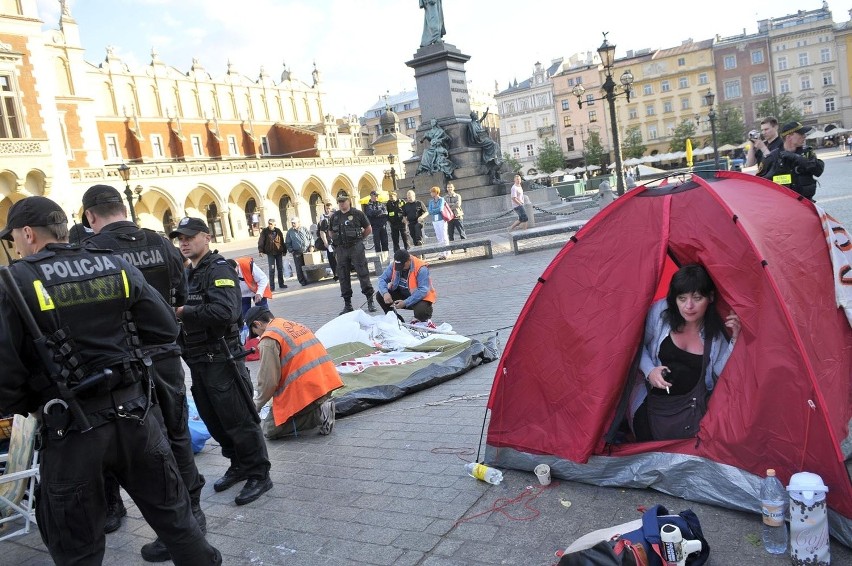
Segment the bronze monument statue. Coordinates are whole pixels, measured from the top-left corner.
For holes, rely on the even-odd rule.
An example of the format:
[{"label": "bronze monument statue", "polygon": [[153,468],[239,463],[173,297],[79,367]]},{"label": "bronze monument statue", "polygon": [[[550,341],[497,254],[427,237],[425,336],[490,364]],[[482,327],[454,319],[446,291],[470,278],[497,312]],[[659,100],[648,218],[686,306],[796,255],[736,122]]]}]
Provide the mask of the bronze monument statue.
[{"label": "bronze monument statue", "polygon": [[424,10],[424,24],[421,42],[421,47],[425,47],[432,44],[438,43],[442,43],[442,38],[446,33],[442,8],[442,0],[419,0],[419,7]]},{"label": "bronze monument statue", "polygon": [[490,137],[487,130],[482,125],[482,123],[488,115],[488,108],[485,113],[480,119],[476,111],[471,111],[470,116],[471,120],[468,126],[468,143],[472,146],[480,147],[482,152],[481,159],[482,163],[487,166],[489,178],[491,183],[500,183],[500,177],[499,173],[503,162],[497,145]]},{"label": "bronze monument statue", "polygon": [[451,144],[451,139],[444,129],[437,125],[437,119],[432,119],[430,123],[431,127],[420,140],[422,142],[429,141],[429,147],[424,150],[415,175],[426,173],[442,172],[446,179],[452,179],[455,166],[449,158],[449,148]]}]

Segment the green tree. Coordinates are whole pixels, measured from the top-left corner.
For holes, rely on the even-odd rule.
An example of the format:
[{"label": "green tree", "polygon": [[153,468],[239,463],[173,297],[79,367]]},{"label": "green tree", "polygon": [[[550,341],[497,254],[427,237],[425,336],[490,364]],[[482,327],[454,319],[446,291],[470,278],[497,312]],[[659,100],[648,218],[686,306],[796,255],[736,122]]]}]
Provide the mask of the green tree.
[{"label": "green tree", "polygon": [[507,167],[514,173],[520,173],[522,169],[522,164],[517,160],[511,156],[508,152],[504,152],[503,157],[504,162]]},{"label": "green tree", "polygon": [[676,152],[685,151],[686,143],[686,139],[695,139],[696,131],[695,123],[692,120],[684,119],[673,131],[669,147],[669,152]]},{"label": "green tree", "polygon": [[773,116],[777,119],[780,126],[788,122],[797,121],[801,121],[803,117],[802,111],[796,107],[792,98],[787,92],[779,96],[773,96],[759,103],[756,108],[757,120],[757,124],[762,119],[768,116]]},{"label": "green tree", "polygon": [[643,143],[641,130],[639,126],[632,126],[626,130],[622,146],[623,154],[625,159],[636,158],[642,157],[647,148]]},{"label": "green tree", "polygon": [[536,159],[536,165],[540,172],[549,174],[563,167],[565,160],[563,151],[560,145],[552,139],[547,138],[542,145],[538,147],[538,155]]},{"label": "green tree", "polygon": [[747,129],[744,123],[742,110],[738,107],[727,103],[723,103],[719,105],[717,113],[718,117],[716,122],[717,134],[717,142],[719,146],[727,144],[738,145],[744,141]]},{"label": "green tree", "polygon": [[586,166],[591,165],[595,165],[602,166],[605,152],[600,139],[600,134],[596,131],[591,131],[588,138],[585,142],[583,151],[583,155]]}]

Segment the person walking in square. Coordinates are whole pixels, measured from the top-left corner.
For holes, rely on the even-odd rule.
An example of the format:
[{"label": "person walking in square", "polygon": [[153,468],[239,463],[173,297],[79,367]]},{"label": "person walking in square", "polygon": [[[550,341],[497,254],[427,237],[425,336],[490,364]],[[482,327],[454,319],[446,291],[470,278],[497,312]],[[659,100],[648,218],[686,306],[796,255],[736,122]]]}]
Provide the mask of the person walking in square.
[{"label": "person walking in square", "polygon": [[222,455],[230,460],[230,465],[223,476],[214,483],[214,491],[222,492],[244,481],[244,486],[235,499],[237,506],[251,503],[273,487],[269,472],[271,466],[253,399],[253,387],[244,361],[234,358],[245,351],[240,342],[241,294],[236,272],[218,252],[210,250],[210,235],[208,226],[201,218],[182,218],[169,237],[178,239],[181,253],[190,263],[187,273],[188,297],[185,305],[176,309],[176,314],[183,324],[183,357],[190,370],[192,381],[192,394],[201,417],[212,436],[221,446]]},{"label": "person walking in square", "polygon": [[[447,223],[443,215],[445,202],[440,195],[441,190],[440,187],[434,186],[430,189],[431,198],[427,204],[428,212],[431,218],[438,245],[445,246],[448,244]],[[446,259],[446,252],[442,251],[438,256],[438,259]]]},{"label": "person walking in square", "polygon": [[266,255],[268,260],[268,274],[270,290],[274,291],[275,287],[276,269],[277,271],[277,278],[280,290],[288,287],[284,282],[283,258],[287,251],[285,244],[285,238],[283,232],[277,227],[274,219],[269,219],[267,226],[261,232],[258,241],[258,250],[261,257]]},{"label": "person walking in square", "polygon": [[366,206],[364,211],[370,222],[374,244],[375,253],[381,258],[383,262],[387,262],[388,242],[388,234],[387,229],[388,215],[388,211],[385,205],[378,200],[378,193],[372,190],[370,194],[370,199]]},{"label": "person walking in square", "polygon": [[510,192],[511,206],[518,216],[518,218],[508,229],[509,232],[516,228],[527,229],[529,219],[524,206],[525,202],[524,197],[524,191],[522,185],[522,179],[520,175],[515,175],[514,182]]},{"label": "person walking in square", "polygon": [[275,317],[265,306],[254,306],[247,312],[245,321],[251,336],[259,336],[260,367],[257,374],[259,396],[254,401],[259,412],[271,399],[272,407],[262,424],[265,437],[272,440],[301,436],[314,429],[321,435],[327,435],[332,432],[335,420],[335,406],[331,396],[333,391],[344,386],[336,367],[326,350],[310,329],[296,322]]},{"label": "person walking in square", "polygon": [[454,216],[454,218],[448,222],[448,235],[450,241],[454,241],[454,233],[458,231],[460,240],[466,239],[466,232],[463,223],[463,218],[464,214],[462,206],[462,197],[456,193],[453,183],[447,183],[447,193],[444,198],[445,201],[449,206]]},{"label": "person walking in square", "polygon": [[305,263],[303,254],[311,252],[313,248],[311,235],[307,228],[301,226],[300,221],[298,217],[294,217],[290,220],[291,225],[287,232],[285,239],[286,248],[290,251],[294,262],[297,279],[302,286],[306,286],[309,282],[303,270]]},{"label": "person walking in square", "polygon": [[400,249],[400,238],[402,241],[403,249],[409,249],[409,241],[406,226],[406,220],[403,209],[403,201],[399,200],[398,195],[396,191],[390,191],[388,200],[386,206],[388,213],[388,217],[391,228],[391,235],[394,253]]}]

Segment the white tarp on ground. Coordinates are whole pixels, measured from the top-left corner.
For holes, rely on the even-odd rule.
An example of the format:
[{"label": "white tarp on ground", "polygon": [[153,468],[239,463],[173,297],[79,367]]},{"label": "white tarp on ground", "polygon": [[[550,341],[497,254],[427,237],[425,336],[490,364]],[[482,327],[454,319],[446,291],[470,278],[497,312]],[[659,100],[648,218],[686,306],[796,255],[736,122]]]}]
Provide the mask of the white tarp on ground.
[{"label": "white tarp on ground", "polygon": [[[342,417],[376,406],[390,402],[410,393],[416,392],[462,375],[477,365],[495,360],[498,356],[496,334],[482,342],[460,335],[421,331],[400,325],[393,311],[381,316],[372,316],[361,310],[355,310],[332,320],[317,331],[316,336],[327,349],[343,379],[345,387],[335,392],[336,416]],[[444,323],[438,327],[438,331],[451,332],[451,325]]]}]

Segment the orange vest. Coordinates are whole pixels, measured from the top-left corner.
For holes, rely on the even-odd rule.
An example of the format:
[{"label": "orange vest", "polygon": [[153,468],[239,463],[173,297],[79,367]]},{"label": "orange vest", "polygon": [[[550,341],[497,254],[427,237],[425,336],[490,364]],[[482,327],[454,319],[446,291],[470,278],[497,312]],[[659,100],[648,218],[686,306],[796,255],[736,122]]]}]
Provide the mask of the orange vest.
[{"label": "orange vest", "polygon": [[[418,288],[417,275],[419,270],[427,264],[418,258],[412,255],[410,258],[411,264],[408,276],[408,282],[409,294]],[[431,276],[429,279],[429,290],[426,295],[422,300],[428,301],[434,303],[437,297],[437,295],[431,283]],[[388,287],[389,292],[396,289],[396,282],[397,278],[396,265],[394,262],[392,269],[390,280]]]},{"label": "orange vest", "polygon": [[281,376],[273,397],[272,409],[276,426],[280,426],[297,413],[318,399],[335,390],[344,386],[336,367],[326,350],[311,330],[298,323],[279,318],[271,320],[261,338],[270,338],[279,343],[281,354]]},{"label": "orange vest", "polygon": [[[235,259],[240,269],[243,279],[250,290],[254,293],[256,293],[258,288],[258,284],[254,279],[252,267],[253,267],[253,260],[248,257],[242,257]],[[264,291],[263,296],[264,298],[271,299],[273,295],[268,284]]]}]

